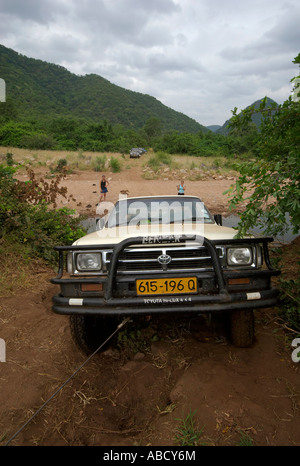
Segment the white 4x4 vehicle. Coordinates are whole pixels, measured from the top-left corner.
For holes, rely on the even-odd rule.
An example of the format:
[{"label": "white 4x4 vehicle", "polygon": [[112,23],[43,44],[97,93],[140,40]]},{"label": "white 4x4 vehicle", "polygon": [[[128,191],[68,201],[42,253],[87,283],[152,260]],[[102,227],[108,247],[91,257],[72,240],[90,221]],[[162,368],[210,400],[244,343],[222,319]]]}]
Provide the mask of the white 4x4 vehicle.
[{"label": "white 4x4 vehicle", "polygon": [[55,313],[69,315],[72,335],[79,347],[86,352],[95,351],[117,326],[120,317],[142,315],[185,313],[197,315],[203,313],[229,313],[232,344],[241,347],[250,347],[254,340],[254,309],[276,305],[278,291],[271,286],[271,277],[280,274],[270,265],[268,245],[273,239],[265,237],[236,239],[236,230],[221,225],[220,217],[213,217],[197,196],[168,196],[142,197],[119,199],[106,220],[100,219],[100,229],[81,238],[71,246],[56,246],[59,253],[59,275],[50,281],[60,286],[60,294],[53,297],[53,309]]}]

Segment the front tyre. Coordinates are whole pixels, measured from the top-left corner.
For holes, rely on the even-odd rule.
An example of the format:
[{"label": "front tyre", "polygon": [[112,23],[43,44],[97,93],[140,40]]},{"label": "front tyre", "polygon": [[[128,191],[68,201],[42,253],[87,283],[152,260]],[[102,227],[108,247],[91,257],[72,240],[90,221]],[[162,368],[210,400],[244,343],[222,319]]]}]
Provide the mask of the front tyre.
[{"label": "front tyre", "polygon": [[[72,338],[79,349],[88,355],[97,350],[117,328],[118,323],[118,319],[114,317],[99,317],[76,315],[70,315],[70,326]],[[105,345],[100,349],[104,349]]]},{"label": "front tyre", "polygon": [[231,311],[230,316],[230,320],[231,340],[232,344],[237,347],[251,347],[254,342],[254,313],[252,309],[245,309],[241,310],[235,310]]}]

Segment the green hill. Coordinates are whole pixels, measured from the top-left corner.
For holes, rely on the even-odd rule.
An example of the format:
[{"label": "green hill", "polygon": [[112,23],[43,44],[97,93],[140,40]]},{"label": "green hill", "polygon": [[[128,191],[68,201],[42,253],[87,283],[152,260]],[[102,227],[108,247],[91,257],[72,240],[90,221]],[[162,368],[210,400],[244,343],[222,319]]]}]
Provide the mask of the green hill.
[{"label": "green hill", "polygon": [[215,132],[221,128],[221,126],[219,125],[209,125],[211,126],[207,126],[207,129],[211,130],[209,131]]},{"label": "green hill", "polygon": [[18,118],[22,120],[47,119],[62,117],[80,118],[95,122],[106,120],[112,124],[120,124],[136,130],[142,128],[149,118],[155,117],[160,119],[163,131],[176,130],[174,131],[196,133],[200,131],[207,132],[208,130],[191,118],[164,105],[154,97],[125,89],[111,83],[99,75],[93,74],[78,76],[68,71],[64,67],[24,56],[10,49],[0,45],[0,77],[6,81],[6,97],[17,111]]},{"label": "green hill", "polygon": [[[262,114],[261,112],[257,112],[252,115],[251,119],[254,124],[259,128],[261,124],[262,118]],[[227,135],[230,131],[228,127],[230,120],[227,120],[222,127],[219,128],[216,132],[216,133],[224,135]],[[274,106],[278,106],[278,104],[273,100],[267,97],[266,100],[266,108],[270,108]],[[253,106],[255,109],[259,108],[260,104],[262,103],[263,99],[261,99],[256,101],[252,104],[247,107],[248,108]]]}]

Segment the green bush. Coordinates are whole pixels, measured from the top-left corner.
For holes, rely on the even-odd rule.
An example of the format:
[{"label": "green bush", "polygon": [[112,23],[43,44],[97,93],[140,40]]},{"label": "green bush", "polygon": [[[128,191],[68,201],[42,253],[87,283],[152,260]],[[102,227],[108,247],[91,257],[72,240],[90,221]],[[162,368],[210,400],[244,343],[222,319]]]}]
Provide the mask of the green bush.
[{"label": "green bush", "polygon": [[7,153],[6,156],[6,162],[8,166],[10,166],[14,165],[13,156],[13,154],[11,153]]},{"label": "green bush", "polygon": [[49,150],[54,148],[55,144],[55,143],[51,135],[48,135],[44,133],[34,133],[32,134],[26,135],[22,137],[20,145],[25,148],[32,149]]},{"label": "green bush", "polygon": [[86,233],[84,229],[80,227],[80,219],[73,217],[74,211],[67,208],[56,209],[49,206],[55,204],[57,194],[67,197],[66,188],[58,186],[63,175],[58,175],[55,181],[53,179],[50,185],[45,181],[37,180],[33,172],[29,172],[30,178],[30,182],[23,182],[16,180],[13,176],[16,170],[11,167],[5,167],[0,164],[0,237],[4,236],[9,241],[27,246],[27,253],[29,257],[40,257],[52,263],[56,258],[56,254],[53,249],[55,245],[63,244],[66,245],[71,244],[77,239]]},{"label": "green bush", "polygon": [[170,154],[160,151],[159,151],[151,157],[150,158],[148,161],[148,165],[154,170],[157,171],[161,165],[171,165],[172,161]]},{"label": "green bush", "polygon": [[61,172],[66,168],[67,164],[67,161],[64,157],[63,159],[59,159],[57,163],[56,170],[56,171]]},{"label": "green bush", "polygon": [[104,156],[97,156],[94,160],[93,162],[94,170],[95,171],[97,172],[102,171],[100,172],[104,171],[106,162],[106,155],[102,155]]},{"label": "green bush", "polygon": [[10,234],[10,238],[17,242],[28,245],[28,255],[32,257],[40,257],[50,262],[54,262],[57,257],[53,247],[60,244],[67,245],[71,244],[77,239],[86,233],[78,224],[78,219],[73,217],[74,211],[67,208],[56,209],[50,210],[46,204],[39,204],[35,206],[28,206],[17,215],[15,216],[14,221],[10,223],[11,227]]},{"label": "green bush", "polygon": [[110,162],[110,167],[112,172],[115,173],[120,172],[121,170],[121,164],[119,160],[120,159],[114,158],[116,157],[111,157]]}]

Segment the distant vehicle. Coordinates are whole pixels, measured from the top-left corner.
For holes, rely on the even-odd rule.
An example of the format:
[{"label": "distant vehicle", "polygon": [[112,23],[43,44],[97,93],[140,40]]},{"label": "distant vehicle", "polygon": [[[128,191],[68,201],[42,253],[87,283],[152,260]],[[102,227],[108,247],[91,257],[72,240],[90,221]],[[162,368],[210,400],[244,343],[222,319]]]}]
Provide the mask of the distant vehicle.
[{"label": "distant vehicle", "polygon": [[130,152],[130,158],[139,158],[142,154],[148,152],[143,148],[132,148]]}]

